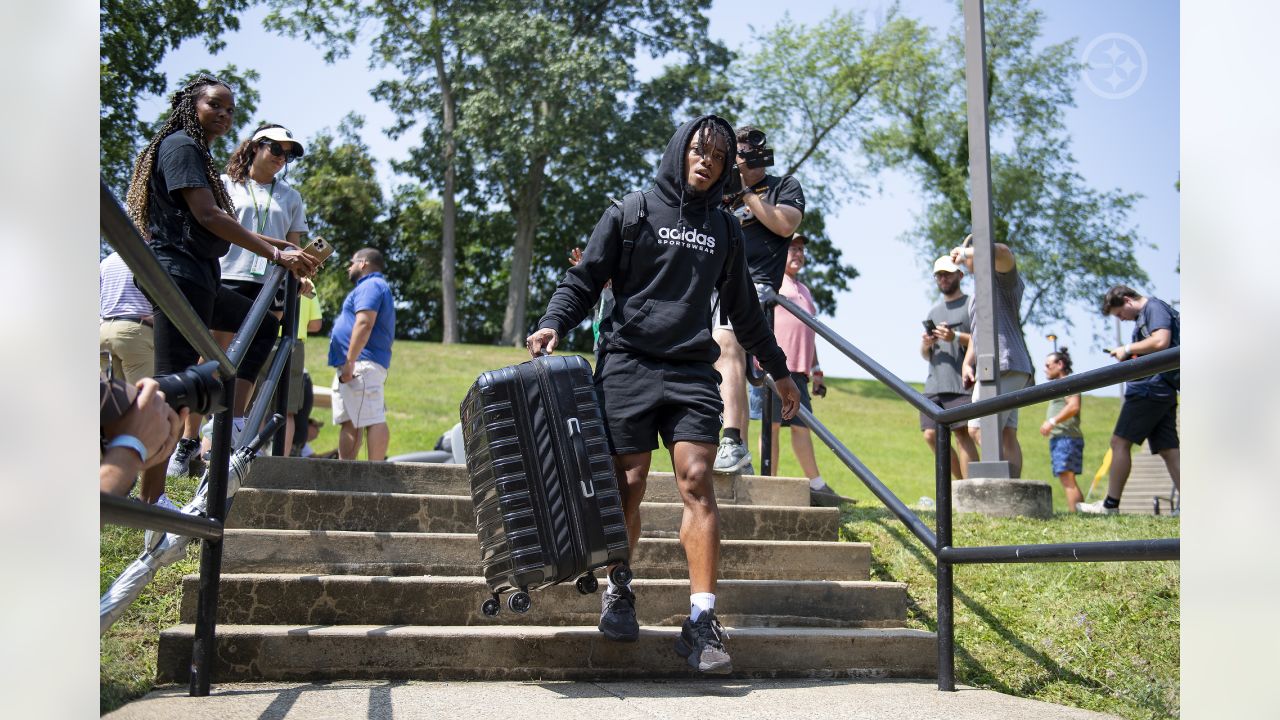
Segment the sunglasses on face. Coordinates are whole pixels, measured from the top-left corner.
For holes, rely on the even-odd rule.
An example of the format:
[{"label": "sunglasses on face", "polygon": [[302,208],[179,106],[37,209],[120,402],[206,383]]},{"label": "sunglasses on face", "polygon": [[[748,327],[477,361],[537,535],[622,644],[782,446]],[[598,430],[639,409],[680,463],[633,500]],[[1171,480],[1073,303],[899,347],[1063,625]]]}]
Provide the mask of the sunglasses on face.
[{"label": "sunglasses on face", "polygon": [[296,146],[287,151],[279,142],[271,140],[263,140],[259,144],[267,146],[272,155],[276,157],[280,157],[285,156],[287,152],[290,159],[298,159],[301,155]]}]

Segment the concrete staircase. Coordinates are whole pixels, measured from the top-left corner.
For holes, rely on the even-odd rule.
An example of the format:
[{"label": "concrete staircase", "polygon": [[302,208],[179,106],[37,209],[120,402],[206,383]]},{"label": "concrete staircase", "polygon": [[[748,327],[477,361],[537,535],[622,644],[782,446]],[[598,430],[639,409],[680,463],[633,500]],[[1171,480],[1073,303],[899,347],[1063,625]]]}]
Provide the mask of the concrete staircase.
[{"label": "concrete staircase", "polygon": [[[641,636],[637,643],[610,643],[597,630],[600,594],[580,595],[571,582],[535,593],[529,613],[502,612],[491,620],[479,611],[489,592],[482,578],[467,476],[463,466],[261,458],[235,501],[225,537],[214,682],[384,678],[411,679],[580,679],[682,677],[695,674],[671,649],[688,609],[687,567],[677,536],[682,507],[671,474],[653,474],[644,505],[642,538],[633,562]],[[839,510],[809,507],[805,480],[748,476],[717,476],[715,490],[721,506],[723,542],[717,609],[731,636],[728,642],[738,677],[936,677],[934,634],[902,627],[908,598],[902,583],[869,582],[870,547],[864,543],[838,543]],[[189,671],[198,581],[191,575],[183,582],[182,625],[161,632],[158,662],[159,681],[184,681]]]}]

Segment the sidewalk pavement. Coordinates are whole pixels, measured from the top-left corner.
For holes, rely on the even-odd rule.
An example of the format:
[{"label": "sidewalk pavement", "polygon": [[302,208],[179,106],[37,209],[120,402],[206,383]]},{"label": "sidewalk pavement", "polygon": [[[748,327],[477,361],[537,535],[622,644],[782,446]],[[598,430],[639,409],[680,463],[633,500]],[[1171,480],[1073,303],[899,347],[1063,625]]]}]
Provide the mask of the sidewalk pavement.
[{"label": "sidewalk pavement", "polygon": [[[471,681],[445,682],[384,680],[307,683],[292,682],[216,684],[209,698],[190,698],[186,686],[166,686],[105,716],[108,720],[232,720],[333,719],[403,720],[458,717],[569,718],[609,717],[615,720],[681,719],[711,715],[746,720],[812,720],[819,717],[849,720],[986,720],[990,718],[1017,718],[1021,720],[1098,719],[1115,716],[1009,696],[992,691],[961,687],[955,692],[939,692],[932,680],[698,680],[495,682]],[[697,704],[706,697],[715,700],[711,706]]]}]

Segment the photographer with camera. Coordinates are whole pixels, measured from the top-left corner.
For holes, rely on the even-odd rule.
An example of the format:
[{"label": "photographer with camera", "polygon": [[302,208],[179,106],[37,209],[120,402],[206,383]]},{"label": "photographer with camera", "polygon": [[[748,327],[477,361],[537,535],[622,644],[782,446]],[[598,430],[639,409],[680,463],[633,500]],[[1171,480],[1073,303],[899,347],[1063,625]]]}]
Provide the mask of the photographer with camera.
[{"label": "photographer with camera", "polygon": [[[103,375],[100,379],[100,424],[101,430],[100,491],[123,496],[129,493],[140,471],[162,464],[177,444],[188,411],[185,407],[178,413],[166,403],[166,397],[159,383],[153,378],[142,378],[132,385]],[[145,488],[149,497],[163,496],[163,482],[159,488]]]},{"label": "photographer with camera", "polygon": [[[723,204],[739,219],[745,239],[745,258],[752,281],[758,286],[767,285],[777,291],[781,289],[791,238],[802,221],[805,203],[803,191],[798,181],[790,175],[780,177],[766,173],[765,168],[774,165],[773,149],[768,146],[765,133],[754,126],[744,125],[736,132],[738,163],[732,168],[724,190]],[[714,337],[722,351],[714,366],[721,376],[720,392],[724,405],[724,427],[713,470],[721,473],[754,472],[746,442],[749,414],[746,386],[746,356],[716,295],[712,300]]]}]

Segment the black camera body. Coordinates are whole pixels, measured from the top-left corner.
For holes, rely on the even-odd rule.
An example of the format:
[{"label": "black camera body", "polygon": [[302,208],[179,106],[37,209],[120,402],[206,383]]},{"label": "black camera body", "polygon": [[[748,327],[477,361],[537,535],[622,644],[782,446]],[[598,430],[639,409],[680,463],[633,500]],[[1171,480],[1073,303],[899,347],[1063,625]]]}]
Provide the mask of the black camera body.
[{"label": "black camera body", "polygon": [[222,399],[224,384],[218,373],[218,362],[210,361],[173,374],[160,376],[155,378],[164,394],[166,401],[176,412],[187,406],[192,413],[202,415],[226,409]]},{"label": "black camera body", "polygon": [[774,152],[772,148],[767,147],[765,133],[757,129],[751,129],[742,142],[752,148],[745,152],[739,151],[739,155],[744,161],[748,168],[762,168],[774,165]]}]

